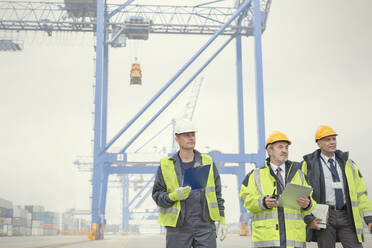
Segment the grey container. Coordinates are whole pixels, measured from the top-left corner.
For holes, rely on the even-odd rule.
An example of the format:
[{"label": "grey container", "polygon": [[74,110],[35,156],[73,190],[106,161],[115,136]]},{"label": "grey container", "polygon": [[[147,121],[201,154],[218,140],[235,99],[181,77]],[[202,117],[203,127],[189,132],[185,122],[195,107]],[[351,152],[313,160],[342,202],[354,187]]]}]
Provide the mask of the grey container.
[{"label": "grey container", "polygon": [[12,227],[12,225],[0,225],[0,236],[12,236],[13,232]]},{"label": "grey container", "polygon": [[11,225],[12,224],[12,220],[13,219],[9,218],[0,217],[0,224],[7,225]]},{"label": "grey container", "polygon": [[28,228],[23,226],[13,226],[13,236],[26,236],[28,232]]},{"label": "grey container", "polygon": [[44,212],[45,210],[46,209],[42,206],[38,205],[28,205],[26,206],[25,207],[25,208],[27,211],[31,213],[37,212],[41,213],[39,212]]},{"label": "grey container", "polygon": [[31,235],[34,236],[42,236],[44,234],[44,230],[41,228],[32,228],[31,231]]},{"label": "grey container", "polygon": [[32,215],[32,220],[44,220],[44,213],[42,212],[33,212]]},{"label": "grey container", "polygon": [[11,201],[6,200],[2,198],[0,198],[0,208],[11,209],[13,208],[13,205]]},{"label": "grey container", "polygon": [[12,218],[8,218],[0,217],[0,224],[7,225],[11,225],[12,223]]},{"label": "grey container", "polygon": [[27,218],[27,216],[28,212],[20,206],[15,206],[13,210],[13,218]]},{"label": "grey container", "polygon": [[7,209],[3,207],[0,207],[0,217],[6,217],[6,211]]},{"label": "grey container", "polygon": [[13,226],[23,227],[27,227],[27,219],[23,218],[13,218]]},{"label": "grey container", "polygon": [[32,224],[31,225],[33,229],[36,228],[43,228],[43,223],[44,225],[43,221],[39,220],[32,220]]}]

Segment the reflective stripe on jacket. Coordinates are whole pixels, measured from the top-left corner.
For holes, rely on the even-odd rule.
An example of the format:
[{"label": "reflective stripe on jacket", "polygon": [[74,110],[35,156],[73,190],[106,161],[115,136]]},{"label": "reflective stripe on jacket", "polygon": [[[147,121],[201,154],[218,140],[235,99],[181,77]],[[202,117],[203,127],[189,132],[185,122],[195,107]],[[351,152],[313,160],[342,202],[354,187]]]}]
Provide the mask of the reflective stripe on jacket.
[{"label": "reflective stripe on jacket", "polygon": [[[202,162],[201,166],[210,165],[210,168],[207,182],[205,190],[205,195],[208,207],[209,213],[210,218],[214,221],[219,221],[221,217],[217,200],[216,192],[215,187],[215,181],[213,169],[213,162],[211,157],[207,155],[201,154]],[[166,191],[170,193],[180,187],[177,177],[174,163],[171,157],[161,159],[160,166],[166,187]],[[167,226],[176,227],[178,218],[181,210],[181,206],[180,201],[175,201],[174,204],[169,207],[160,207],[158,221],[159,225],[163,226]]]},{"label": "reflective stripe on jacket", "polygon": [[[350,217],[352,216],[354,223],[355,231],[359,242],[363,242],[363,228],[362,217],[372,222],[372,203],[369,199],[367,193],[367,188],[364,179],[355,163],[350,159],[348,157],[348,153],[337,150],[335,154],[340,166],[343,173],[345,194],[346,198],[347,210]],[[313,187],[314,191],[313,198],[320,204],[325,204],[324,185],[324,176],[319,158],[320,154],[320,150],[314,151],[314,153],[304,156],[305,161],[302,164],[302,170],[308,179],[309,184]],[[313,240],[315,241],[315,236],[313,237],[308,237],[308,241]]]},{"label": "reflective stripe on jacket", "polygon": [[[297,210],[279,207],[275,207],[270,209],[266,208],[263,202],[264,198],[273,194],[274,190],[278,192],[277,182],[270,168],[270,166],[267,162],[265,167],[259,169],[255,169],[248,177],[246,185],[243,182],[240,193],[240,197],[244,205],[252,214],[252,240],[255,247],[283,247],[283,242],[286,247],[306,247],[306,227],[303,218],[304,214],[309,214],[315,207],[316,203],[312,201],[310,206],[305,210],[303,209]],[[308,186],[303,174],[300,169],[297,162],[295,167],[292,163],[287,174],[287,183]]]}]

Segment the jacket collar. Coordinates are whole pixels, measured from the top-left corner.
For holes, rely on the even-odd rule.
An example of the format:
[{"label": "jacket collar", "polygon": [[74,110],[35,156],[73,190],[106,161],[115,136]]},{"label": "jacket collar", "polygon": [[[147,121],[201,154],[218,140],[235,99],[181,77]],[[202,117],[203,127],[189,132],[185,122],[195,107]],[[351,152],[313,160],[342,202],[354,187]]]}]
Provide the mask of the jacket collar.
[{"label": "jacket collar", "polygon": [[[183,182],[183,177],[181,169],[181,164],[180,157],[178,156],[179,150],[168,159],[173,160],[174,165],[178,181],[180,186],[182,186]],[[194,150],[194,156],[195,164],[199,163],[200,165],[202,160],[201,156],[201,153],[196,150]]]},{"label": "jacket collar", "polygon": [[[286,178],[286,182],[290,182],[294,175],[297,170],[294,165],[294,162],[288,160],[283,164],[285,164]],[[276,178],[275,174],[272,170],[270,164],[270,160],[269,156],[266,160],[265,167],[267,167],[270,171],[271,175],[275,177]],[[291,167],[292,164],[292,169]]]},{"label": "jacket collar", "polygon": [[[308,154],[304,156],[303,157],[305,161],[309,161],[313,163],[316,160],[321,157],[320,156],[321,151],[322,150],[318,149],[312,153]],[[335,154],[336,158],[340,160],[344,163],[348,160],[349,154],[349,152],[343,152],[340,150],[336,150]]]},{"label": "jacket collar", "polygon": [[[290,167],[292,163],[292,161],[288,160],[287,161],[286,160],[284,164],[285,166],[286,172],[288,172],[288,170]],[[266,160],[265,167],[266,165],[269,169],[271,168],[270,164],[270,160],[269,156]]]},{"label": "jacket collar", "polygon": [[[194,150],[194,156],[195,164],[200,164],[200,165],[202,164],[202,160],[201,153],[198,151],[194,149],[193,152]],[[180,159],[179,154],[178,156],[179,152],[178,150],[177,152],[173,154],[170,158],[170,159],[174,161],[175,164],[181,162]]]}]

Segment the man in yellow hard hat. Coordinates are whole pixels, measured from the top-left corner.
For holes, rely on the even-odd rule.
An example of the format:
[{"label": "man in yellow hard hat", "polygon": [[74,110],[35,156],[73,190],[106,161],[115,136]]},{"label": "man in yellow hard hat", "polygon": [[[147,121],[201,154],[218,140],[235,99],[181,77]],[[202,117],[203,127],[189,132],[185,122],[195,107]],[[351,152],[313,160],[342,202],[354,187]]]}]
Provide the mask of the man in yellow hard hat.
[{"label": "man in yellow hard hat", "polygon": [[[179,146],[179,151],[172,156],[161,159],[160,166],[157,172],[153,188],[152,195],[154,200],[159,207],[159,213],[158,224],[167,228],[166,237],[166,247],[169,248],[216,248],[216,235],[222,242],[227,234],[227,227],[224,216],[224,199],[222,198],[220,177],[217,168],[209,155],[202,154],[195,150],[195,143],[196,139],[195,135],[196,129],[193,123],[185,119],[181,119],[176,122],[175,131],[175,139]],[[208,179],[204,188],[191,190],[190,186],[183,187],[184,175],[186,170],[196,167],[209,165]],[[217,222],[217,229],[214,223]]]},{"label": "man in yellow hard hat", "polygon": [[303,218],[303,214],[310,214],[315,207],[315,203],[310,198],[300,197],[296,200],[300,208],[292,209],[278,206],[277,201],[277,195],[281,194],[288,183],[300,185],[308,186],[304,175],[300,169],[301,164],[297,162],[288,161],[288,148],[291,142],[283,132],[276,131],[269,136],[266,142],[266,148],[268,155],[265,166],[254,170],[247,175],[242,184],[240,194],[240,198],[244,205],[252,214],[252,240],[255,247],[278,247],[282,248],[293,247],[306,247],[306,227]]},{"label": "man in yellow hard hat", "polygon": [[363,228],[362,217],[367,224],[370,230],[372,226],[372,203],[368,198],[366,185],[361,173],[356,165],[349,157],[349,153],[337,150],[337,133],[329,126],[323,125],[318,128],[315,135],[315,141],[318,145],[319,149],[310,154],[305,155],[302,165],[302,169],[314,191],[312,196],[317,203],[329,205],[329,208],[327,224],[325,229],[320,229],[318,225],[319,219],[312,215],[305,216],[305,222],[308,224],[307,241],[317,241],[319,248],[334,248],[336,242],[341,242],[344,248],[357,248],[362,247],[363,235]]}]

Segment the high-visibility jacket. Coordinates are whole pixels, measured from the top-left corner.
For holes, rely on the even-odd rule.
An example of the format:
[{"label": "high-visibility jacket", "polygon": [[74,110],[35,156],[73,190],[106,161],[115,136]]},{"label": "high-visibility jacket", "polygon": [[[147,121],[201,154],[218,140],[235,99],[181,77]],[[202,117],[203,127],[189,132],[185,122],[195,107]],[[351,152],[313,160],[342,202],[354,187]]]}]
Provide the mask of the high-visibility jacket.
[{"label": "high-visibility jacket", "polygon": [[[352,215],[353,217],[356,234],[359,242],[363,242],[363,228],[362,217],[372,220],[372,203],[369,199],[367,193],[367,188],[364,179],[355,163],[350,159],[348,157],[348,153],[337,150],[336,153],[336,158],[342,159],[341,169],[346,177],[345,186],[347,182],[347,188],[345,188],[345,196],[350,195],[345,199],[346,201],[348,214]],[[302,171],[308,178],[309,184],[313,185],[314,191],[314,198],[318,203],[325,204],[325,196],[321,195],[325,190],[321,188],[319,167],[321,166],[319,159],[320,150],[318,150],[313,153],[303,157],[306,159],[302,164]],[[312,162],[311,166],[308,162]]]},{"label": "high-visibility jacket", "polygon": [[[244,205],[252,214],[252,240],[255,247],[281,247],[281,237],[285,239],[286,247],[306,247],[306,227],[303,219],[304,215],[311,213],[315,207],[316,203],[312,200],[310,205],[306,210],[302,209],[297,210],[288,208],[276,207],[269,209],[264,206],[264,198],[273,194],[274,190],[278,192],[277,181],[271,172],[270,165],[266,162],[265,167],[256,169],[247,176],[249,181],[241,186],[240,197]],[[288,167],[286,183],[308,186],[308,185],[298,163],[296,163],[296,167],[292,161]],[[284,215],[284,223],[279,223],[281,214]],[[282,226],[284,230],[280,230]]]},{"label": "high-visibility jacket", "polygon": [[[200,166],[210,165],[210,168],[207,182],[205,192],[210,218],[214,221],[219,221],[221,218],[218,206],[216,193],[215,189],[215,185],[213,167],[213,163],[212,158],[208,155],[201,154],[202,159],[202,163]],[[168,193],[170,193],[180,187],[177,177],[173,161],[169,157],[161,160],[160,164],[161,170]],[[175,201],[171,207],[167,208],[160,207],[159,213],[158,224],[162,226],[167,226],[176,227],[177,221],[181,210],[181,206],[180,201]]]}]

